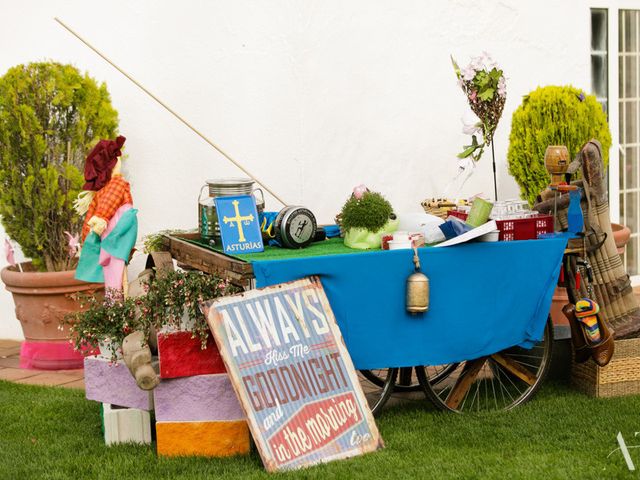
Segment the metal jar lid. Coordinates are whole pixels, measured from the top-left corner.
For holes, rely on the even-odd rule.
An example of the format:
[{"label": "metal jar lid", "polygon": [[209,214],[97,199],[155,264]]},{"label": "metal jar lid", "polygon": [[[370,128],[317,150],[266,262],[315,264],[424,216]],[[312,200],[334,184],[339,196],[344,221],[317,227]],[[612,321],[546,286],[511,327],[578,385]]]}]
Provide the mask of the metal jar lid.
[{"label": "metal jar lid", "polygon": [[255,181],[249,178],[221,178],[217,179],[206,180],[209,191],[209,196],[214,197],[220,196],[241,195],[251,195]]}]

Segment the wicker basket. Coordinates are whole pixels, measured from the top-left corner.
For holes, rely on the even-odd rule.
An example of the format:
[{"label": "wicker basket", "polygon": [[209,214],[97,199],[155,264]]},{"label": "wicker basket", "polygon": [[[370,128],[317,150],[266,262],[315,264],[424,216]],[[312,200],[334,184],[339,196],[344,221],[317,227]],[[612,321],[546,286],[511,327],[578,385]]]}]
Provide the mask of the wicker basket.
[{"label": "wicker basket", "polygon": [[427,199],[422,202],[421,205],[426,213],[437,216],[443,219],[447,218],[449,210],[450,210],[456,207],[456,203],[442,199],[435,199]]},{"label": "wicker basket", "polygon": [[614,397],[640,394],[640,338],[635,339],[617,340],[615,344],[615,351],[610,363],[604,367],[600,367],[590,360],[582,364],[572,363],[571,381],[573,386],[579,390],[591,396],[598,397]]}]

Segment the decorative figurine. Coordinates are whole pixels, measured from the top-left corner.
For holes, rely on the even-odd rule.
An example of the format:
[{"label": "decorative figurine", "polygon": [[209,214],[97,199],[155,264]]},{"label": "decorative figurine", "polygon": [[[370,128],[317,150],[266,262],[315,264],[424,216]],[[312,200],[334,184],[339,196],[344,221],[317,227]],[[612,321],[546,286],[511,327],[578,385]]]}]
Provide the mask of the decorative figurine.
[{"label": "decorative figurine", "polygon": [[129,184],[122,175],[121,149],[125,141],[125,137],[119,135],[116,140],[100,140],[87,157],[84,170],[85,184],[74,205],[78,215],[86,215],[82,230],[82,239],[83,243],[79,262],[75,278],[90,282],[104,282],[107,289],[122,290],[125,267],[137,238],[137,211],[134,207]]},{"label": "decorative figurine", "polygon": [[345,232],[344,245],[350,248],[359,249],[380,249],[382,235],[386,233],[392,233],[397,230],[399,222],[390,203],[379,193],[370,191],[363,185],[358,185],[344,205],[340,214],[340,223]]},{"label": "decorative figurine", "polygon": [[546,149],[544,159],[546,169],[551,175],[551,185],[557,185],[566,183],[565,175],[566,175],[570,164],[569,153],[567,147],[563,145],[549,145]]},{"label": "decorative figurine", "polygon": [[139,387],[144,390],[152,390],[159,384],[160,380],[152,365],[152,353],[148,343],[142,331],[135,331],[124,338],[122,345],[122,349],[124,361]]}]

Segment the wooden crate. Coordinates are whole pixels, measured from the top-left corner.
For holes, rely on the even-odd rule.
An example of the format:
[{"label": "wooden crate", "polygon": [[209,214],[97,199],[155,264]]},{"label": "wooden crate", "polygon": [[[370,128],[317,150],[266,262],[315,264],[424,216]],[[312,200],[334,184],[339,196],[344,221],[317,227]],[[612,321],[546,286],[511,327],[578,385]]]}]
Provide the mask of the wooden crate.
[{"label": "wooden crate", "polygon": [[571,383],[575,388],[591,396],[598,397],[615,397],[629,395],[640,395],[640,338],[634,339],[619,340],[615,341],[615,351],[611,361],[606,367],[600,367],[591,360],[581,364],[572,363]]},{"label": "wooden crate", "polygon": [[199,270],[211,274],[216,274],[225,276],[234,284],[246,289],[251,288],[251,282],[254,278],[253,269],[250,263],[227,255],[221,252],[217,252],[186,241],[199,238],[199,233],[187,234],[182,234],[168,235],[163,238],[163,244],[165,251],[168,251],[181,267]]}]

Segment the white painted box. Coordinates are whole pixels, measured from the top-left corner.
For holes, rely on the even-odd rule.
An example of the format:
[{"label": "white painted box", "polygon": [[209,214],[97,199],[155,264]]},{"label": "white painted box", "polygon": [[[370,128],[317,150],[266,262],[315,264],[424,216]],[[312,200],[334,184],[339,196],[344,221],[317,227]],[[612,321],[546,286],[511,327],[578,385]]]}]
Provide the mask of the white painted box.
[{"label": "white painted box", "polygon": [[131,442],[145,444],[151,444],[151,428],[150,415],[148,411],[138,409],[115,406],[107,403],[102,403],[102,415],[104,431],[104,438],[107,446],[113,444]]}]

